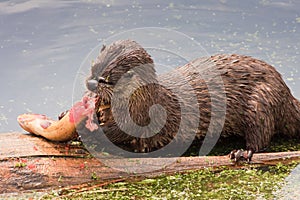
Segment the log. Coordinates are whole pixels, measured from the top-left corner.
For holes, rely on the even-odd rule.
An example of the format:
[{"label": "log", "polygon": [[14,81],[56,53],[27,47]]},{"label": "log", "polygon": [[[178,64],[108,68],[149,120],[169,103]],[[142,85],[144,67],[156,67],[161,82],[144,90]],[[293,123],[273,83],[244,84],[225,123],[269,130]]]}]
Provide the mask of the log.
[{"label": "log", "polygon": [[[228,166],[235,167],[239,167],[229,159],[228,155],[222,156],[181,157],[175,158],[112,158],[105,160],[95,158],[90,155],[88,151],[81,146],[64,143],[57,143],[48,141],[42,138],[27,134],[14,132],[12,133],[0,133],[0,194],[5,194],[44,191],[70,186],[85,184],[101,183],[114,180],[123,180],[132,177],[151,177],[178,172],[184,172],[190,170],[197,170],[209,167]],[[254,164],[272,165],[281,162],[289,162],[292,160],[300,160],[300,151],[293,152],[261,153],[254,154],[252,162]]]}]

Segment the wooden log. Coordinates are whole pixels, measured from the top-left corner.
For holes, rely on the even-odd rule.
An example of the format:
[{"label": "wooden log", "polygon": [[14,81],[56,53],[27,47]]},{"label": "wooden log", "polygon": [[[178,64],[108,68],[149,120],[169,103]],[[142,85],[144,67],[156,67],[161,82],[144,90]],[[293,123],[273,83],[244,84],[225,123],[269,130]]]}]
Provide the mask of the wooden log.
[{"label": "wooden log", "polygon": [[[54,143],[30,134],[14,133],[2,133],[0,136],[0,194],[17,192],[47,190],[57,188],[88,183],[96,183],[138,176],[149,177],[157,176],[162,174],[201,169],[207,167],[230,166],[236,166],[230,160],[228,156],[213,156],[191,157],[167,158],[116,158],[103,160],[94,158],[82,147],[65,143]],[[273,164],[279,161],[290,161],[294,159],[300,159],[300,151],[292,152],[266,153],[260,153],[254,154],[253,163],[260,164]]]}]

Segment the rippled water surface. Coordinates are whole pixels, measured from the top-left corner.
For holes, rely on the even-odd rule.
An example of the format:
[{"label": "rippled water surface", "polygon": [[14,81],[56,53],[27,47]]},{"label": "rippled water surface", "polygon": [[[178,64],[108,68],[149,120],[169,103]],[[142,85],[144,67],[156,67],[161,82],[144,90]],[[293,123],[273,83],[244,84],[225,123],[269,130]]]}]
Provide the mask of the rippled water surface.
[{"label": "rippled water surface", "polygon": [[72,103],[72,94],[73,84],[78,70],[85,57],[94,47],[113,35],[135,28],[150,27],[159,27],[179,31],[193,38],[201,44],[208,54],[225,53],[236,53],[250,55],[264,60],[272,64],[282,73],[285,80],[296,97],[300,98],[299,60],[300,36],[300,1],[270,1],[266,0],[244,1],[214,0],[216,1],[189,1],[185,4],[180,1],[95,1],[89,0],[57,1],[0,1],[0,48],[1,82],[0,86],[2,93],[0,100],[0,132],[20,130],[16,122],[17,115],[26,112],[42,113],[54,118],[62,111],[68,109]]}]

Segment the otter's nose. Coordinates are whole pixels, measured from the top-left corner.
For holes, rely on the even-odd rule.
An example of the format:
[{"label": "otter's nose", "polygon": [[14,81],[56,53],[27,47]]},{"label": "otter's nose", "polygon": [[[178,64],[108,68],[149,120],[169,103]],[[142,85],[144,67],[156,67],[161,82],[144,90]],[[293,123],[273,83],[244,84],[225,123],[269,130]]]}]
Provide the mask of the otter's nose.
[{"label": "otter's nose", "polygon": [[88,80],[86,84],[88,89],[89,90],[93,92],[97,89],[98,83],[98,81],[94,79],[90,79],[92,80]]}]

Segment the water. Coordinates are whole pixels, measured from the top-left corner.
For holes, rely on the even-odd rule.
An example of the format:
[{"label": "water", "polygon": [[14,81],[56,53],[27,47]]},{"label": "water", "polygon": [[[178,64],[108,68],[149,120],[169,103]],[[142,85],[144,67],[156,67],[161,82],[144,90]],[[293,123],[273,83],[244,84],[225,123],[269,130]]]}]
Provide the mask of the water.
[{"label": "water", "polygon": [[172,29],[188,35],[198,41],[209,54],[224,53],[236,53],[250,55],[264,60],[275,66],[282,73],[285,80],[296,97],[300,98],[299,57],[300,39],[300,2],[295,0],[291,1],[276,1],[260,0],[243,2],[222,0],[208,1],[191,1],[184,3],[178,0],[172,1],[94,1],[90,0],[56,1],[0,1],[0,42],[1,82],[0,87],[2,94],[0,100],[0,132],[17,131],[22,130],[17,126],[16,117],[20,114],[26,112],[42,113],[54,118],[61,112],[68,109],[72,103],[72,89],[75,78],[80,65],[86,56],[94,47],[113,35],[135,28],[148,27],[160,27]]},{"label": "water", "polygon": [[294,169],[293,169],[289,176],[285,178],[286,183],[280,190],[276,191],[276,195],[277,199],[286,200],[293,200],[300,199],[300,165],[299,165]]}]

